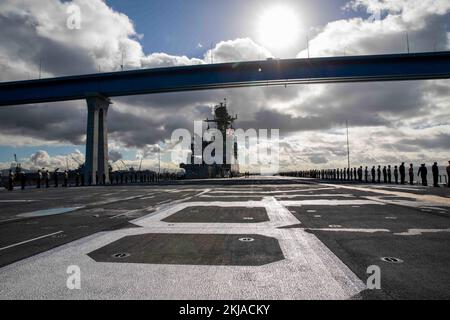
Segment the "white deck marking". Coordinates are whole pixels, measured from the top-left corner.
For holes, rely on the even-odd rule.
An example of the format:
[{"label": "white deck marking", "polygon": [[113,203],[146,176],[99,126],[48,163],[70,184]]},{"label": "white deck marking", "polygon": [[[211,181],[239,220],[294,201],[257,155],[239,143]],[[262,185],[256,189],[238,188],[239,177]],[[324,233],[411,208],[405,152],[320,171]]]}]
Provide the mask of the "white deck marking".
[{"label": "white deck marking", "polygon": [[0,203],[27,203],[41,201],[39,200],[0,200]]},{"label": "white deck marking", "polygon": [[205,195],[211,191],[211,189],[206,189],[201,192],[195,195],[195,196],[200,197],[207,197],[209,196]]},{"label": "white deck marking", "polygon": [[8,219],[0,219],[0,222],[5,223],[3,222],[18,221],[25,220],[25,218],[12,218]]},{"label": "white deck marking", "polygon": [[341,206],[364,205],[385,205],[379,202],[368,200],[328,200],[322,199],[320,200],[300,200],[296,201],[294,200],[284,201],[280,201],[282,205],[290,207],[301,206]]},{"label": "white deck marking", "polygon": [[266,195],[241,195],[237,194],[235,195],[199,195],[200,198],[228,198],[232,199],[247,198],[261,198]]},{"label": "white deck marking", "polygon": [[415,191],[426,191],[424,190],[419,188],[409,187],[403,187],[387,186],[373,186],[373,188],[378,188],[376,189],[383,188],[394,189],[398,190]]},{"label": "white deck marking", "polygon": [[[335,188],[342,189],[358,190],[359,191],[377,193],[387,195],[392,195],[404,198],[408,198],[430,204],[432,206],[437,204],[446,206],[450,206],[450,199],[438,196],[430,195],[424,195],[404,192],[383,190],[374,188],[347,186],[340,185],[336,185]],[[418,203],[416,201],[412,204],[407,201],[403,201],[399,200],[398,201],[383,199],[377,199],[382,202],[389,203],[402,204],[406,206],[412,206],[417,207]],[[368,199],[375,197],[364,197]],[[322,184],[325,186],[331,186],[326,184]]]},{"label": "white deck marking", "polygon": [[307,192],[318,191],[327,190],[331,190],[335,188],[328,187],[324,187],[322,188],[317,188],[311,189],[313,188],[307,189],[308,188],[302,189],[287,190],[267,191],[236,191],[232,190],[224,191],[220,191],[214,190],[216,191],[212,191],[209,193],[214,193],[241,194],[263,194],[267,195],[280,194],[286,193]]},{"label": "white deck marking", "polygon": [[421,235],[424,233],[450,233],[450,229],[408,229],[408,231],[407,232],[399,233],[394,233],[394,235],[407,236],[414,236]]},{"label": "white deck marking", "polygon": [[372,229],[352,228],[345,228],[331,227],[329,228],[306,228],[303,230],[320,231],[340,232],[348,232],[367,233],[388,232],[391,230],[387,229]]},{"label": "white deck marking", "polygon": [[[165,206],[169,206],[180,203],[192,199],[192,197],[188,197],[180,199],[174,201],[170,200],[165,201],[146,207],[133,210],[130,210],[110,217],[110,219],[114,219],[120,217],[126,216],[130,216],[136,213],[138,213],[155,210],[153,209],[158,209]],[[156,213],[154,212],[153,211],[150,215],[153,215]],[[150,197],[147,198],[153,198],[154,196]],[[150,216],[146,215],[144,216]]]},{"label": "white deck marking", "polygon": [[68,207],[56,208],[44,209],[31,212],[22,213],[15,216],[21,218],[38,217],[42,217],[55,215],[68,214],[85,208],[85,206],[80,206],[78,207]]},{"label": "white deck marking", "polygon": [[112,204],[119,202],[121,202],[133,200],[137,200],[141,198],[146,196],[148,194],[142,194],[140,195],[123,198],[113,198],[108,200],[91,203],[90,202],[90,206],[96,206]]},{"label": "white deck marking", "polygon": [[431,207],[425,206],[427,207],[422,207],[422,209],[429,209],[434,210],[443,211],[447,210],[445,208],[435,207]]},{"label": "white deck marking", "polygon": [[355,196],[351,194],[306,194],[302,194],[300,195],[275,195],[278,199],[287,198],[295,198],[300,197],[298,198],[304,197],[319,198],[324,197],[343,198],[355,198]]},{"label": "white deck marking", "polygon": [[31,239],[27,240],[17,243],[4,247],[0,248],[0,252],[1,251],[14,247],[27,243],[38,240],[48,237],[65,232],[63,231],[59,231],[54,233],[45,235]]},{"label": "white deck marking", "polygon": [[156,196],[146,196],[148,197],[140,198],[140,200],[148,200],[153,198]]}]

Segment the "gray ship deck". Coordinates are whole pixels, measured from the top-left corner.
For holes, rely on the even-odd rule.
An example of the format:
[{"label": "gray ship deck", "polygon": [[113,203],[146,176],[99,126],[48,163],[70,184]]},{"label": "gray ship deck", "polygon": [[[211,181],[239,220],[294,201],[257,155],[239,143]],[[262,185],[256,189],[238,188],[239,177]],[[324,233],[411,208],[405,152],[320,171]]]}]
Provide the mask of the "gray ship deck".
[{"label": "gray ship deck", "polygon": [[[330,185],[305,179],[273,178],[187,181],[161,186],[120,186],[30,190],[0,191],[0,299],[311,299],[450,299],[450,193],[448,188],[432,188],[355,184]],[[367,268],[374,264],[381,268],[381,290],[366,289]],[[80,266],[81,273],[81,290],[68,290],[66,269],[72,265]],[[383,262],[382,257],[398,257],[402,263]]]}]

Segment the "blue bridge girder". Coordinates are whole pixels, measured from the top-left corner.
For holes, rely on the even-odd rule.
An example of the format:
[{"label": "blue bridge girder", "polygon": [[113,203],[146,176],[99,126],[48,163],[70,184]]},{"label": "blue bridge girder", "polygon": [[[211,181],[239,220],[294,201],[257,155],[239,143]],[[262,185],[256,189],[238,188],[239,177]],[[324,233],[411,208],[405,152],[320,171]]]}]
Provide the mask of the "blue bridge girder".
[{"label": "blue bridge girder", "polygon": [[412,80],[443,79],[450,79],[450,51],[444,52],[404,54],[337,57],[281,60],[275,59],[256,61],[146,69],[43,79],[0,83],[0,106],[16,105],[85,99],[94,94],[98,94],[108,98],[123,96],[158,93],[240,87],[297,84],[348,82],[394,81]]}]

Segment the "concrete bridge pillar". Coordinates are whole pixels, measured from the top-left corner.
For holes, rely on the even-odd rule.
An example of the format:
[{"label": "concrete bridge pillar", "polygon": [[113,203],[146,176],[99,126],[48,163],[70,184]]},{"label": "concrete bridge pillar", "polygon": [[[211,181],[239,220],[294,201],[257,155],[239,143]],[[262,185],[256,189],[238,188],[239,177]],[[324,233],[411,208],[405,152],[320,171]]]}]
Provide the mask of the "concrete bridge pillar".
[{"label": "concrete bridge pillar", "polygon": [[107,118],[108,109],[111,102],[109,99],[100,95],[93,95],[86,98],[88,110],[87,132],[86,145],[85,178],[85,183],[95,185],[96,183],[101,184],[103,181],[103,176],[104,174],[106,183],[110,183],[109,175],[108,152],[108,141]]}]

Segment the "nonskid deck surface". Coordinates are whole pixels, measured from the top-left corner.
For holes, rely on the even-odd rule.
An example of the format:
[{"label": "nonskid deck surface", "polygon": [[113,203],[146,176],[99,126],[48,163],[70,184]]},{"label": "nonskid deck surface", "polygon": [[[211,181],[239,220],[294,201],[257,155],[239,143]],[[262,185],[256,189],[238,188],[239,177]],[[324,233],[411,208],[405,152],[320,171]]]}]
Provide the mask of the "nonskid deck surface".
[{"label": "nonskid deck surface", "polygon": [[[416,187],[396,187],[359,184],[322,184],[309,180],[282,178],[255,178],[247,180],[222,181],[218,180],[158,186],[121,186],[31,190],[0,193],[0,299],[7,299],[312,299],[349,299],[450,298],[450,190]],[[366,283],[370,275],[367,271],[369,266],[378,266],[381,271],[381,290],[368,290]],[[73,291],[67,287],[68,266],[77,266],[81,272],[81,288]],[[399,263],[385,262],[386,257],[397,258]]]}]

